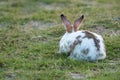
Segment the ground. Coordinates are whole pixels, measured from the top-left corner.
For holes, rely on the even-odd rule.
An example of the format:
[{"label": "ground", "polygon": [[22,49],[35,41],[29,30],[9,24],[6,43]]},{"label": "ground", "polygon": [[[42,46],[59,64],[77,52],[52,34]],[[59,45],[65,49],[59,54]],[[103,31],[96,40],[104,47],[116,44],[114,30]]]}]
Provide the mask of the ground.
[{"label": "ground", "polygon": [[[120,5],[119,7],[120,1],[118,0],[8,0],[0,0],[0,80],[120,80],[120,24]],[[93,62],[80,61],[76,61],[69,59],[66,55],[62,55],[58,54],[59,46],[59,42],[61,38],[65,32],[65,30],[62,24],[61,25],[60,14],[63,14],[62,13],[66,15],[70,21],[74,22],[75,18],[76,19],[83,14],[85,18],[82,25],[81,26],[80,30],[82,29],[92,31],[102,35],[105,41],[105,44],[107,53],[107,57],[105,60]]]}]

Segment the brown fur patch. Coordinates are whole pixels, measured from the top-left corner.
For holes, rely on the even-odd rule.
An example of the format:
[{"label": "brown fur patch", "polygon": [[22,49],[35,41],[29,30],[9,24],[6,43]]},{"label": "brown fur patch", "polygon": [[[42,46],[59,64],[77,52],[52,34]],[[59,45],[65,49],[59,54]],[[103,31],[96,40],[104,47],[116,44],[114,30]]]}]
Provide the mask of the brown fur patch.
[{"label": "brown fur patch", "polygon": [[97,50],[100,50],[100,47],[99,42],[100,42],[96,37],[96,36],[91,33],[87,31],[82,32],[86,34],[85,35],[83,38],[88,38],[88,39],[92,38],[94,41],[95,45],[97,48]]},{"label": "brown fur patch", "polygon": [[70,51],[68,55],[69,57],[70,54],[74,49],[76,45],[81,44],[82,41],[78,39],[76,40],[75,41],[71,46],[70,44]]},{"label": "brown fur patch", "polygon": [[73,26],[71,25],[69,26],[67,26],[67,32],[69,33],[73,32],[72,31]]},{"label": "brown fur patch", "polygon": [[81,36],[80,35],[76,37],[77,41]]},{"label": "brown fur patch", "polygon": [[89,49],[84,49],[86,50],[82,50],[82,53],[86,55],[89,53]]}]

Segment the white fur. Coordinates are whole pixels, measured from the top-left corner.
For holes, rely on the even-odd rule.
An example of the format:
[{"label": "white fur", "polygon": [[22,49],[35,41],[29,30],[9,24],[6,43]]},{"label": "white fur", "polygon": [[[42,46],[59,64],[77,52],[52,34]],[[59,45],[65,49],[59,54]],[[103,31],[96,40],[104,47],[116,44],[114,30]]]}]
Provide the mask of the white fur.
[{"label": "white fur", "polygon": [[[93,39],[91,38],[82,38],[85,37],[85,33],[83,33],[84,31],[82,30],[80,31],[74,32],[74,31],[71,33],[66,32],[63,36],[61,40],[60,41],[60,47],[59,52],[62,53],[66,53],[70,52],[70,54],[69,58],[71,58],[75,60],[82,60],[93,61],[103,59],[105,59],[106,55],[106,53],[104,43],[102,36],[92,32],[89,33],[92,33],[95,37],[96,35],[96,37],[100,42],[99,41],[100,49],[98,52],[96,45],[95,47],[95,43]],[[75,45],[74,49],[73,49],[71,53],[70,51],[70,45],[74,45],[73,44],[75,41],[77,36],[82,36],[78,39],[82,41],[80,44]],[[85,49],[89,49],[89,51],[87,55],[82,53],[83,49],[84,51]]]}]

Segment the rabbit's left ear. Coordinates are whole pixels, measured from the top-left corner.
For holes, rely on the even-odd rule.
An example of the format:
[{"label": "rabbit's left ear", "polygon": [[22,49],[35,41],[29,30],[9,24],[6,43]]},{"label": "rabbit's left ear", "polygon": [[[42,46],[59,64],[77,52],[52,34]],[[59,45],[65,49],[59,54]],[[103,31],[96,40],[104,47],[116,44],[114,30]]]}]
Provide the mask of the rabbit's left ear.
[{"label": "rabbit's left ear", "polygon": [[67,18],[67,17],[62,14],[61,13],[61,18],[62,22],[64,25],[67,32],[72,32],[72,29],[73,27],[70,22]]},{"label": "rabbit's left ear", "polygon": [[83,15],[80,17],[76,20],[75,19],[74,26],[74,30],[75,32],[78,31],[79,28],[82,21],[83,21],[84,17],[84,15]]},{"label": "rabbit's left ear", "polygon": [[69,20],[68,21],[67,17],[62,14],[61,15],[62,24],[63,22],[64,26],[69,27],[71,24]]}]

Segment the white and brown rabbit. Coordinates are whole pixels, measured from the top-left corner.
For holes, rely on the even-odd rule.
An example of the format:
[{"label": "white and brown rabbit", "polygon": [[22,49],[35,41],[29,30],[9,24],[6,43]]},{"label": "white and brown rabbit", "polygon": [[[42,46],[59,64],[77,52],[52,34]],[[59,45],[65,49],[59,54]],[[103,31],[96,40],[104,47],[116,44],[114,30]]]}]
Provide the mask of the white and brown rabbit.
[{"label": "white and brown rabbit", "polygon": [[61,13],[61,17],[60,15],[63,24],[64,24],[66,31],[66,33],[65,33],[60,41],[60,47],[59,51],[60,53],[64,53],[68,54],[69,58],[76,60],[85,60],[90,61],[101,60],[106,58],[106,52],[103,39],[102,36],[92,32],[84,30],[79,30],[80,25],[84,18],[84,15],[83,15],[76,20],[75,21],[73,26],[69,21],[68,19],[67,21],[67,17],[62,14]]}]

